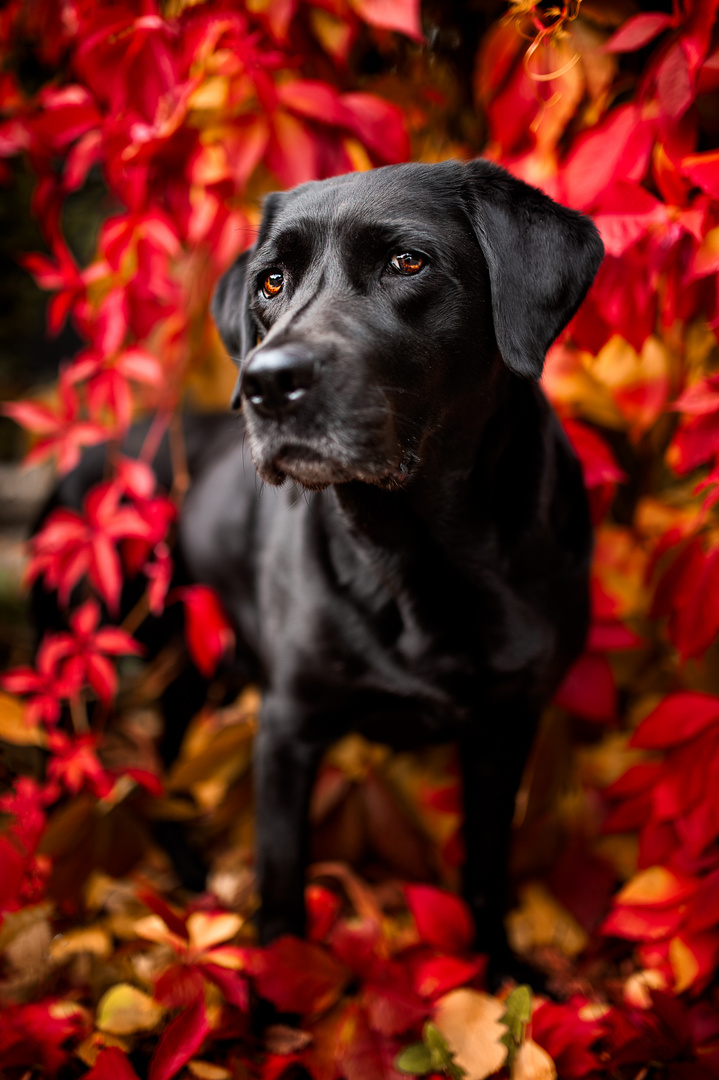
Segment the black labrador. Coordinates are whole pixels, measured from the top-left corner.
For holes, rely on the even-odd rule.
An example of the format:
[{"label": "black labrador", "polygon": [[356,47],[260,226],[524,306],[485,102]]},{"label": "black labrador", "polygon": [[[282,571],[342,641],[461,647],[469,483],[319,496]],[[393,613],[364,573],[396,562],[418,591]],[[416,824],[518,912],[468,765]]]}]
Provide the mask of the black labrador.
[{"label": "black labrador", "polygon": [[503,925],[509,835],[515,797],[540,714],[583,645],[587,626],[591,531],[580,467],[538,384],[546,350],[576,311],[598,270],[604,249],[593,223],[485,160],[392,166],[307,184],[267,198],[257,241],[221,279],[213,301],[213,315],[228,351],[240,368],[232,406],[242,409],[244,434],[204,422],[188,431],[188,458],[193,479],[180,522],[178,546],[189,577],[216,587],[236,627],[239,655],[250,659],[264,692],[255,756],[261,941],[303,932],[308,803],[316,770],[325,748],[351,730],[396,747],[457,740],[463,773],[466,849],[464,892],[475,919],[477,948],[492,955],[496,977],[511,966]]}]

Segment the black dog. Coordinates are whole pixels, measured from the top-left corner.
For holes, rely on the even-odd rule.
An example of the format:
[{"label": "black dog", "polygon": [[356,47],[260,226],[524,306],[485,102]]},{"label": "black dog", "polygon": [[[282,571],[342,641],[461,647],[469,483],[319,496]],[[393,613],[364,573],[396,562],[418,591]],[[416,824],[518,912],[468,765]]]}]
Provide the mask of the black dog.
[{"label": "black dog", "polygon": [[476,920],[477,947],[490,953],[500,974],[508,959],[503,925],[509,833],[516,793],[541,710],[584,645],[587,622],[591,532],[580,468],[538,384],[546,349],[578,308],[601,262],[602,244],[590,221],[485,161],[394,166],[303,185],[268,197],[257,242],[222,278],[214,298],[213,313],[227,349],[241,367],[232,405],[242,408],[247,439],[207,431],[187,444],[192,480],[177,541],[190,578],[214,585],[236,625],[239,653],[252,659],[264,692],[255,763],[261,941],[303,931],[308,802],[316,769],[326,747],[351,729],[394,746],[459,740],[463,772],[467,858],[463,888]]},{"label": "black dog", "polygon": [[507,851],[514,799],[541,710],[583,645],[588,617],[587,581],[591,535],[580,468],[538,385],[546,349],[580,305],[602,259],[602,246],[593,224],[485,161],[394,166],[309,184],[267,199],[258,241],[222,278],[212,308],[227,350],[241,366],[233,403],[243,409],[250,452],[260,479],[282,488],[261,491],[239,445],[211,466],[190,491],[180,532],[190,574],[217,587],[234,619],[244,647],[259,659],[264,698],[255,762],[262,941],[303,929],[307,807],[315,770],[326,746],[351,729],[392,745],[459,740],[463,772],[467,858],[463,887],[476,921],[478,947],[498,957],[506,948],[503,926]]}]

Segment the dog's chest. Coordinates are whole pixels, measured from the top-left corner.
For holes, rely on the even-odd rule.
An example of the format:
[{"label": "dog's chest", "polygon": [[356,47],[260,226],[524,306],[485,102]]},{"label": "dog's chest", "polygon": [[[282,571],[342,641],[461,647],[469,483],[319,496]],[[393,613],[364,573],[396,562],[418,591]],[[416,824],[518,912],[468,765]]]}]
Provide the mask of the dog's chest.
[{"label": "dog's chest", "polygon": [[[260,608],[271,617],[264,624],[263,647],[269,679],[288,687],[312,709],[352,714],[352,726],[361,727],[374,714],[405,712],[430,732],[445,732],[469,720],[486,685],[488,669],[507,646],[507,628],[499,617],[496,576],[486,572],[465,575],[437,550],[423,558],[421,545],[399,552],[353,543],[345,532],[322,527],[307,514],[292,543],[284,542],[282,560],[274,560],[266,575]],[[526,643],[526,632],[518,635]]]}]

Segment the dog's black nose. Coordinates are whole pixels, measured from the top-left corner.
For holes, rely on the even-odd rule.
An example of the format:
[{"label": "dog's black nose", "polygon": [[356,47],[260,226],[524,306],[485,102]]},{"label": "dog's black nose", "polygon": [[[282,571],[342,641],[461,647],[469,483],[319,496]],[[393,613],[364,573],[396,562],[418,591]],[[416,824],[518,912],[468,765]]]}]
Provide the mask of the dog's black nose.
[{"label": "dog's black nose", "polygon": [[262,349],[255,354],[246,367],[242,380],[242,395],[261,415],[276,415],[290,410],[305,394],[314,381],[316,370],[316,359],[304,350],[287,347]]}]

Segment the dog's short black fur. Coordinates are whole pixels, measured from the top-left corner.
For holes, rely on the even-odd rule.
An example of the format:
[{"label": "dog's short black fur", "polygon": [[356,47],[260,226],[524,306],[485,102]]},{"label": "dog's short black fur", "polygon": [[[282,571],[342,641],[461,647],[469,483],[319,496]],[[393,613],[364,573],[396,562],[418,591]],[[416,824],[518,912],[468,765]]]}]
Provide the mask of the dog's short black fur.
[{"label": "dog's short black fur", "polygon": [[478,948],[491,953],[500,972],[508,955],[503,927],[507,855],[515,795],[542,708],[583,646],[587,623],[591,532],[580,468],[538,383],[547,348],[581,303],[602,258],[602,246],[592,222],[485,161],[393,166],[308,184],[267,198],[258,240],[221,279],[212,306],[221,336],[240,369],[233,405],[242,408],[246,438],[221,426],[188,443],[192,480],[177,540],[190,578],[215,585],[236,626],[239,653],[251,660],[264,692],[255,756],[261,940],[303,931],[308,802],[317,765],[327,746],[352,729],[395,747],[457,739],[464,778],[466,858],[463,888],[476,922]]}]

